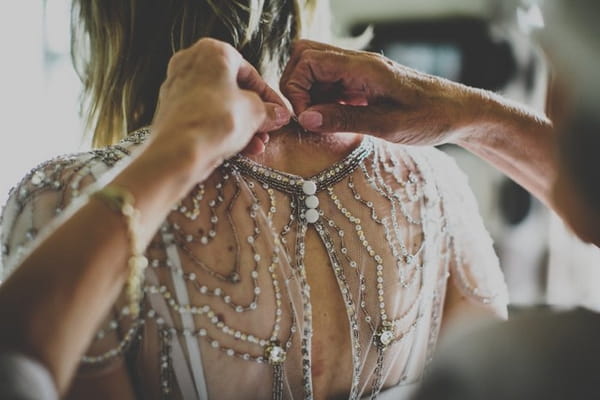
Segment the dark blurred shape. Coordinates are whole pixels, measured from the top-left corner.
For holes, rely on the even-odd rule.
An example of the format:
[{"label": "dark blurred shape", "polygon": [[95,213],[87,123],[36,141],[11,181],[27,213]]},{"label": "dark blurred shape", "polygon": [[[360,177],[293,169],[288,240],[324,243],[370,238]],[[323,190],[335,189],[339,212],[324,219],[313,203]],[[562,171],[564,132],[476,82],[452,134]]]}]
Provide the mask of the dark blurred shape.
[{"label": "dark blurred shape", "polygon": [[504,179],[500,185],[499,190],[499,201],[501,216],[506,223],[512,226],[518,225],[526,219],[531,209],[532,203],[531,195],[519,185],[510,179]]},{"label": "dark blurred shape", "polygon": [[600,351],[600,315],[584,310],[561,313],[555,313],[550,310],[530,309],[504,323],[495,323],[470,332],[451,342],[447,342],[439,354],[435,365],[426,378],[420,392],[413,400],[575,400],[600,399],[600,386],[598,380],[600,369],[598,358]]},{"label": "dark blurred shape", "polygon": [[585,100],[579,99],[575,102],[577,106],[565,124],[568,128],[561,134],[559,150],[570,177],[575,183],[575,187],[580,190],[589,206],[596,207],[600,204],[600,168],[598,168],[598,160],[600,149],[600,116],[597,110],[597,103],[590,104]]},{"label": "dark blurred shape", "polygon": [[[501,89],[517,74],[517,64],[510,44],[507,40],[494,38],[489,30],[489,21],[473,18],[460,17],[434,20],[402,21],[391,23],[378,23],[373,26],[375,35],[370,47],[371,51],[380,52],[400,63],[419,70],[479,88],[496,91]],[[357,34],[364,30],[365,25],[358,25],[352,32]]]},{"label": "dark blurred shape", "polygon": [[539,62],[536,58],[532,57],[523,68],[524,76],[524,82],[525,88],[527,92],[532,92],[535,88],[535,82],[536,72],[538,68],[537,64]]}]

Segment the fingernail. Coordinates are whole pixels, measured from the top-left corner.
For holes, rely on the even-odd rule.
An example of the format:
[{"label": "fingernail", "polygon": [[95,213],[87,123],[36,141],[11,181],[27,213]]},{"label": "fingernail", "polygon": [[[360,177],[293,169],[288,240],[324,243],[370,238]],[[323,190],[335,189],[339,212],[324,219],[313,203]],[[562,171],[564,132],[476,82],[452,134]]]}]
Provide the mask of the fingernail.
[{"label": "fingernail", "polygon": [[309,129],[315,129],[321,127],[323,123],[323,117],[321,113],[314,111],[307,111],[300,114],[298,118],[299,122],[304,128]]},{"label": "fingernail", "polygon": [[276,122],[280,124],[284,124],[289,121],[291,115],[289,111],[287,109],[277,106],[279,107],[275,107],[275,114]]}]

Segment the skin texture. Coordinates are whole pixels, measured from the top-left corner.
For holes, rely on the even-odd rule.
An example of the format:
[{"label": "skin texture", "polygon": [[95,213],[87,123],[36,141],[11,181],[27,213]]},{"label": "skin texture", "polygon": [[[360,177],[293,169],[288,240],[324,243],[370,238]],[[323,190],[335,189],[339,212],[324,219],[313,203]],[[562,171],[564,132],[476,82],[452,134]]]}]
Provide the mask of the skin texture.
[{"label": "skin texture", "polygon": [[554,130],[549,119],[493,94],[425,74],[395,63],[379,54],[346,50],[311,41],[298,41],[294,47],[290,62],[284,71],[280,84],[281,91],[290,101],[301,125],[308,130],[325,134],[342,131],[356,132],[373,135],[395,143],[414,145],[437,145],[445,143],[457,144],[481,157],[522,185],[548,205],[553,206],[551,186],[557,174],[557,167],[553,156]]},{"label": "skin texture", "polygon": [[[315,398],[342,398],[347,395],[351,377],[349,352],[339,352],[339,348],[349,348],[347,318],[344,314],[345,306],[337,291],[337,282],[329,269],[308,267],[308,278],[313,298],[313,351],[315,355],[313,373]],[[343,126],[334,126],[329,134],[324,135],[319,132],[298,132],[298,125],[292,124],[271,132],[269,144],[263,153],[251,155],[254,160],[273,168],[304,176],[310,176],[331,165],[349,153],[361,140],[361,134],[344,132],[362,132],[351,125]],[[77,379],[70,393],[70,398],[135,398],[132,386],[127,376],[127,366],[116,363],[100,373],[95,372]],[[504,306],[475,304],[464,297],[454,285],[449,285],[445,305],[444,330],[457,318],[478,316],[495,317],[501,319],[507,317]],[[308,233],[306,266],[328,265],[328,256],[320,241],[312,231]],[[391,64],[373,66],[374,71],[393,73],[389,79],[380,85],[381,90],[393,83],[395,75]],[[287,92],[283,84],[288,79],[286,74],[282,78],[282,92],[291,99],[297,113],[294,94]],[[330,97],[335,90],[331,85],[320,89],[320,96]],[[366,100],[357,95],[354,101],[366,105]],[[286,72],[291,71],[296,60],[292,59]],[[415,136],[419,133],[418,126],[414,127]],[[390,117],[395,114],[390,112],[382,114]],[[224,399],[228,394],[219,393]],[[403,115],[398,111],[398,119]],[[367,133],[377,134],[375,130]],[[415,116],[420,112],[415,109]],[[223,377],[212,377],[219,380]],[[378,60],[378,56],[371,57]]]},{"label": "skin texture", "polygon": [[[416,72],[372,53],[348,51],[309,41],[298,42],[281,80],[281,91],[290,101],[301,125],[314,133],[331,135],[332,153],[311,151],[311,143],[298,144],[298,150],[287,157],[276,156],[290,136],[281,131],[272,134],[272,145],[261,155],[269,138],[268,132],[286,125],[290,117],[281,100],[231,46],[211,40],[202,40],[194,46],[175,55],[169,66],[167,79],[161,89],[153,136],[138,155],[115,179],[115,183],[128,188],[141,201],[136,205],[142,212],[143,239],[147,242],[175,202],[187,193],[194,184],[205,179],[222,160],[243,149],[259,161],[293,173],[307,175],[338,159],[357,143],[357,135],[338,132],[354,132],[374,135],[396,143],[423,145],[456,143],[479,155],[515,179],[547,203],[551,203],[551,184],[557,172],[552,155],[552,125],[547,119],[482,91]],[[78,359],[87,346],[96,326],[120,292],[126,275],[125,264],[128,249],[122,220],[97,202],[89,202],[73,215],[31,254],[0,290],[0,320],[15,327],[1,342],[39,359],[51,369],[60,391],[64,393]],[[66,260],[59,244],[74,241],[98,219],[112,221],[88,239],[90,245],[77,248]],[[134,396],[127,382],[124,365],[117,365],[104,374],[120,389],[120,394],[95,391],[105,397],[126,398]],[[449,293],[445,309],[466,309],[471,305],[458,294]],[[22,288],[33,286],[32,295],[16,313],[7,306],[16,302]],[[319,371],[335,371],[335,351],[323,355]],[[87,391],[94,391],[93,382],[106,389],[106,379],[93,379],[87,383]],[[329,292],[324,279],[309,277],[316,288],[321,282],[323,292]],[[113,253],[123,263],[106,262],[101,255]],[[308,167],[302,163],[309,154],[315,162]],[[55,326],[50,335],[42,326]],[[57,264],[61,266],[61,274],[55,274]],[[347,387],[341,377],[339,388]],[[493,314],[503,316],[501,311],[491,310]],[[79,385],[71,394],[78,396]]]},{"label": "skin texture", "polygon": [[[282,101],[266,84],[254,69],[230,46],[220,42],[205,39],[176,55],[170,63],[167,78],[161,89],[160,105],[155,118],[153,136],[111,182],[127,189],[138,199],[136,206],[141,212],[140,240],[147,244],[173,205],[198,182],[204,179],[224,159],[245,148],[250,155],[264,150],[265,131],[276,129],[287,123],[289,118]],[[43,240],[0,288],[0,324],[12,328],[0,330],[1,349],[21,352],[39,361],[47,367],[53,376],[59,393],[64,394],[74,373],[80,357],[87,347],[96,328],[119,294],[127,275],[126,261],[129,247],[122,218],[97,200],[90,200],[64,220],[51,235]],[[121,385],[123,395],[132,394],[126,385]],[[64,243],[79,243],[65,251]],[[188,111],[205,110],[204,114]],[[124,375],[115,374],[122,381]],[[89,226],[98,227],[90,231]]]}]

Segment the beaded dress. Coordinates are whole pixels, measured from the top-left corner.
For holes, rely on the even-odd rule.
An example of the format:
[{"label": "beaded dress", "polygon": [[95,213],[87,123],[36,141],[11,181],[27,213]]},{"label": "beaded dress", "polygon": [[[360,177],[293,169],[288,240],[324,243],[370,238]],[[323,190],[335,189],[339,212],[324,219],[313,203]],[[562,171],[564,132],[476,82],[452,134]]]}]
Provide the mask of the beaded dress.
[{"label": "beaded dress", "polygon": [[[319,293],[311,293],[310,271],[319,268],[331,271],[347,328],[347,340],[339,342],[340,367],[348,371],[348,385],[342,399],[376,398],[386,388],[411,384],[420,378],[437,342],[447,285],[454,285],[473,302],[507,305],[506,288],[490,239],[478,215],[476,204],[464,176],[447,156],[435,149],[404,147],[365,137],[357,148],[333,166],[312,177],[301,177],[272,169],[239,155],[229,160],[172,209],[146,251],[150,264],[146,273],[140,317],[131,319],[125,296],[116,303],[82,362],[84,368],[100,368],[124,357],[139,397],[153,399],[305,399],[320,398],[313,385],[314,354],[313,308],[320,304]],[[113,147],[55,159],[34,168],[11,193],[2,220],[2,249],[4,274],[9,273],[44,231],[51,230],[57,218],[105,180],[119,160],[127,158],[149,133],[141,129]],[[327,260],[315,266],[311,261],[311,251],[322,251]]]}]

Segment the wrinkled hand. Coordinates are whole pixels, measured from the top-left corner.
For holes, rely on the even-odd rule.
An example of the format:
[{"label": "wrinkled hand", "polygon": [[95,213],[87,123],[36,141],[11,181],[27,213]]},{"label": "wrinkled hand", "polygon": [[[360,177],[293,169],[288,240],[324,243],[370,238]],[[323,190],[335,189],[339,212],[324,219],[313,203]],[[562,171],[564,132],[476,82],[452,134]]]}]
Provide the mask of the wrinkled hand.
[{"label": "wrinkled hand", "polygon": [[466,125],[469,119],[467,101],[474,90],[459,84],[424,74],[395,63],[379,54],[346,50],[315,42],[303,40],[295,44],[290,60],[283,74],[280,84],[281,91],[290,101],[301,125],[310,131],[323,133],[342,132],[354,132],[374,135],[392,142],[411,144],[434,145],[451,141],[451,136]]},{"label": "wrinkled hand", "polygon": [[191,47],[175,54],[169,62],[166,79],[160,89],[159,102],[153,123],[154,134],[152,139],[155,149],[166,146],[177,152],[197,154],[199,159],[210,155],[212,159],[210,164],[214,165],[244,149],[248,153],[254,154],[262,152],[268,139],[268,132],[279,128],[288,123],[290,118],[290,113],[281,98],[263,80],[255,69],[230,45],[213,39],[201,39]]}]

